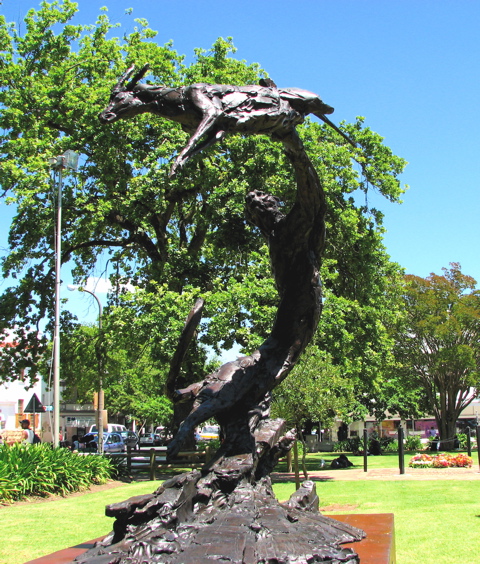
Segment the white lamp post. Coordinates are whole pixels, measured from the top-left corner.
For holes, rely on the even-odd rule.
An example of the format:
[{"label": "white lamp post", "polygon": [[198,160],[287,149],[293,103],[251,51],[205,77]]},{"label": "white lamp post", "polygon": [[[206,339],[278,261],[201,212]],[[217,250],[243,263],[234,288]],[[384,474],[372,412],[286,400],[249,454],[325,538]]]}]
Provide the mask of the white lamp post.
[{"label": "white lamp post", "polygon": [[78,163],[78,154],[68,149],[64,154],[50,159],[49,162],[53,169],[58,172],[57,218],[56,231],[56,244],[55,249],[56,257],[55,280],[55,309],[54,332],[53,384],[54,398],[53,410],[54,414],[53,435],[53,443],[56,448],[60,443],[59,437],[60,423],[60,335],[59,331],[60,325],[60,293],[61,279],[60,275],[61,269],[61,239],[62,217],[62,192],[63,170],[67,169],[76,170]]},{"label": "white lamp post", "polygon": [[[97,422],[98,428],[97,427],[98,435],[98,449],[99,453],[103,454],[104,450],[103,432],[104,424],[103,418],[104,404],[103,377],[103,367],[100,363],[99,370],[98,393],[97,415],[98,423]],[[101,336],[103,310],[101,302],[95,293],[82,286],[74,285],[67,285],[68,290],[73,291],[77,290],[79,291],[88,293],[94,297],[99,308],[99,316],[98,323],[99,333]]]}]

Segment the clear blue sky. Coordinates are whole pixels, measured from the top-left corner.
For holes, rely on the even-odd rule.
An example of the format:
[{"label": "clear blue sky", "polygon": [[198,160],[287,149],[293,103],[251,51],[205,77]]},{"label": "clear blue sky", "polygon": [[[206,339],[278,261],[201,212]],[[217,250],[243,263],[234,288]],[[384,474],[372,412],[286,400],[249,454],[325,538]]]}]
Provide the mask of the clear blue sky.
[{"label": "clear blue sky", "polygon": [[[287,0],[245,0],[241,2],[186,0],[79,0],[78,23],[93,23],[101,6],[108,5],[110,20],[121,22],[117,35],[132,31],[135,16],[145,18],[158,33],[157,40],[160,44],[172,39],[177,51],[191,59],[194,47],[209,48],[218,36],[232,36],[238,50],[236,56],[250,63],[258,62],[280,86],[304,88],[315,92],[336,109],[331,118],[336,122],[354,120],[356,116],[365,116],[367,125],[382,136],[395,153],[409,162],[401,181],[410,186],[401,205],[390,204],[371,193],[369,203],[384,210],[386,231],[385,243],[390,255],[410,273],[425,277],[431,272],[439,273],[452,262],[460,262],[464,273],[472,275],[480,282],[478,251],[480,244],[480,183],[478,122],[479,118],[480,2],[472,0]],[[35,0],[3,0],[0,10],[11,21],[20,21],[29,8],[39,6]],[[0,205],[0,246],[4,246],[5,210]],[[131,6],[134,14],[126,16],[124,11]]]}]

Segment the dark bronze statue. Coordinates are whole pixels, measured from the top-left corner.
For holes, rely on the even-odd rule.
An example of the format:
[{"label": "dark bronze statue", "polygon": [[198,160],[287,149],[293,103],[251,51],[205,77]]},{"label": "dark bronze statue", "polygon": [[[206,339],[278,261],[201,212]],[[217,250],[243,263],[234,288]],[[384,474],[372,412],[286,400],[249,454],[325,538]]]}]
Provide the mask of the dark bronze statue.
[{"label": "dark bronze statue", "polygon": [[169,447],[169,454],[173,456],[178,452],[184,439],[196,426],[213,417],[217,419],[225,433],[225,440],[219,453],[228,456],[254,451],[252,433],[259,421],[267,415],[269,393],[284,380],[313,336],[321,313],[321,286],[319,276],[319,261],[325,234],[324,218],[325,212],[325,201],[315,169],[309,166],[299,138],[293,130],[282,139],[287,154],[295,170],[298,188],[296,202],[287,215],[280,213],[277,198],[258,191],[250,192],[246,198],[247,218],[258,227],[268,242],[272,267],[280,302],[272,332],[259,349],[250,355],[226,364],[203,381],[178,391],[178,400],[194,399],[193,408]]},{"label": "dark bronze statue", "polygon": [[255,190],[246,195],[246,218],[261,231],[268,243],[272,269],[279,296],[279,305],[271,333],[261,346],[250,355],[225,364],[201,381],[184,389],[176,389],[176,377],[186,350],[201,316],[204,301],[198,300],[188,318],[172,362],[167,382],[167,393],[174,401],[190,403],[191,410],[168,448],[168,456],[173,459],[192,430],[207,419],[216,418],[226,438],[214,458],[200,471],[180,475],[166,482],[154,493],[107,507],[107,514],[116,518],[113,532],[101,543],[76,561],[100,564],[108,562],[138,564],[142,562],[181,563],[233,562],[237,563],[290,562],[359,562],[354,552],[338,545],[363,538],[364,532],[320,515],[314,485],[308,482],[285,504],[279,504],[274,498],[269,475],[279,458],[289,450],[295,437],[282,420],[269,420],[270,394],[287,376],[314,335],[321,313],[320,261],[325,239],[325,195],[316,172],[294,127],[311,112],[330,124],[324,114],[334,110],[312,93],[297,89],[279,89],[269,80],[258,86],[243,87],[199,84],[177,89],[137,84],[147,71],[145,66],[125,87],[125,83],[133,73],[133,67],[123,75],[113,90],[109,106],[98,116],[103,124],[149,111],[181,124],[192,135],[172,166],[171,175],[193,155],[231,133],[267,134],[282,144],[295,173],[297,191],[295,203],[286,215],[281,211],[277,197]]},{"label": "dark bronze statue", "polygon": [[278,135],[282,136],[304,120],[306,115],[313,114],[326,121],[325,114],[331,114],[334,110],[313,93],[296,88],[278,89],[271,80],[263,80],[260,86],[251,85],[243,86],[196,84],[185,87],[172,88],[156,85],[137,84],[149,69],[148,63],[125,85],[134,72],[134,66],[130,67],[113,88],[109,105],[100,113],[99,118],[102,123],[112,123],[120,119],[130,118],[139,114],[150,112],[181,124],[184,130],[192,135],[187,144],[176,158],[171,170],[171,176],[192,156],[232,133]]}]

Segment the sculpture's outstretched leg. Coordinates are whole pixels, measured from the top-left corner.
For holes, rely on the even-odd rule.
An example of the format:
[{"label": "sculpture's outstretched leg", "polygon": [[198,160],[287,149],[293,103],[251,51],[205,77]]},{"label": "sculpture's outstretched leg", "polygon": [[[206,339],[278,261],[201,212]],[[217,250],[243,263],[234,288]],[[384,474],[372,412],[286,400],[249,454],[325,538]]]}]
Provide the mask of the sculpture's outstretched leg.
[{"label": "sculpture's outstretched leg", "polygon": [[174,176],[177,170],[185,165],[190,158],[216,143],[226,137],[227,133],[223,130],[210,130],[203,142],[197,143],[191,143],[192,138],[176,159],[170,170],[169,177]]}]

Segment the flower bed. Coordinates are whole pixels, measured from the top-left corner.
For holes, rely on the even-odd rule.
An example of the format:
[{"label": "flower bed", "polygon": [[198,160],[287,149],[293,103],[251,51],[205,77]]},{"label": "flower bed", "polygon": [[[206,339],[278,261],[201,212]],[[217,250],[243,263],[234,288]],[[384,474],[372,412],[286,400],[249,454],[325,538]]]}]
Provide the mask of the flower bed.
[{"label": "flower bed", "polygon": [[409,466],[413,468],[438,468],[459,467],[463,467],[467,468],[472,466],[473,462],[472,458],[464,454],[460,453],[455,455],[446,453],[444,453],[432,456],[427,454],[417,454],[410,459]]}]

